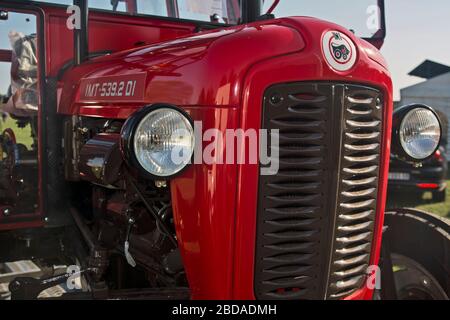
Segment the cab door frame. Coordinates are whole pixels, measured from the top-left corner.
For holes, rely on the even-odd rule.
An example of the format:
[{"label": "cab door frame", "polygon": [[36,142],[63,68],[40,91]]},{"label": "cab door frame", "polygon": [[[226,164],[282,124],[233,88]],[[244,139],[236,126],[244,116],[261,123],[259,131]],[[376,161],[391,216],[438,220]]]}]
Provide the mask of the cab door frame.
[{"label": "cab door frame", "polygon": [[[46,202],[47,194],[46,190],[47,180],[45,167],[47,167],[48,163],[45,151],[47,149],[46,136],[46,124],[44,120],[46,117],[46,100],[47,102],[46,87],[45,30],[44,11],[37,6],[18,1],[14,2],[6,2],[0,3],[0,8],[9,12],[32,14],[36,16],[37,49],[38,63],[38,86],[39,96],[38,121],[38,178],[39,184],[38,207],[34,213],[6,216],[0,213],[0,231],[36,228],[45,226],[45,219],[44,214],[47,209]],[[11,52],[3,49],[0,53],[0,60],[4,62],[11,62]]]}]

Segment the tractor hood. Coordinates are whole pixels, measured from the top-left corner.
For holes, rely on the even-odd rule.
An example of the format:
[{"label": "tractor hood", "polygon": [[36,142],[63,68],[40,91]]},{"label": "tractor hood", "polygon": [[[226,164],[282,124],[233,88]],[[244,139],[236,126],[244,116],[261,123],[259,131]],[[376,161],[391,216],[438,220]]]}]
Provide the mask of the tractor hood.
[{"label": "tractor hood", "polygon": [[[299,17],[265,21],[207,32],[118,53],[94,59],[67,72],[62,80],[64,86],[59,89],[59,113],[125,119],[137,109],[152,103],[168,103],[180,106],[229,106],[238,107],[241,102],[243,81],[250,67],[265,60],[302,51],[308,48],[313,49],[327,30],[337,30],[348,35],[359,49],[358,56],[359,64],[369,58],[384,66],[384,62],[377,50],[368,43],[355,37],[348,31],[339,26],[312,18]],[[324,62],[321,57],[317,62],[318,71],[324,68]]]}]

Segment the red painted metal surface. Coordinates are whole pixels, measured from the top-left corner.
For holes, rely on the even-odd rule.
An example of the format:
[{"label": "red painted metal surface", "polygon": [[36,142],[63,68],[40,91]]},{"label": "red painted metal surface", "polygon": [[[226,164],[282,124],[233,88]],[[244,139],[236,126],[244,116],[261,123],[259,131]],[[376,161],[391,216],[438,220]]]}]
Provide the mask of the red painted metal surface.
[{"label": "red painted metal surface", "polygon": [[0,49],[0,62],[11,62],[12,56],[12,50],[8,50]]},{"label": "red painted metal surface", "polygon": [[[202,121],[204,128],[231,129],[235,128],[256,129],[260,128],[263,91],[274,83],[301,81],[338,81],[371,85],[382,90],[386,98],[380,194],[378,200],[377,224],[371,262],[376,265],[379,259],[389,160],[392,102],[392,83],[383,58],[370,44],[355,37],[340,27],[310,18],[293,18],[236,27],[169,42],[100,59],[76,69],[65,78],[65,85],[60,106],[60,113],[100,117],[126,118],[144,104],[128,102],[102,104],[98,101],[82,102],[77,91],[79,79],[124,75],[147,71],[147,82],[144,103],[167,102],[184,107],[192,116],[194,120]],[[218,165],[194,165],[181,176],[173,180],[171,185],[177,233],[190,285],[195,299],[254,299],[253,281],[258,173],[258,165]],[[349,72],[337,72],[332,70],[323,59],[320,46],[322,35],[331,29],[346,33],[359,47],[357,64]],[[371,299],[372,291],[365,288],[348,298],[355,299]]]},{"label": "red painted metal surface", "polygon": [[[285,21],[301,30],[307,46],[301,53],[269,60],[254,66],[249,72],[246,78],[244,87],[243,115],[240,126],[245,129],[258,128],[261,122],[260,113],[254,111],[261,107],[264,90],[273,83],[300,81],[318,81],[325,80],[367,84],[379,88],[384,92],[386,99],[384,117],[382,167],[380,180],[382,184],[379,191],[376,227],[371,263],[376,265],[379,259],[381,240],[381,235],[386,198],[387,183],[390,148],[392,101],[392,84],[388,71],[375,61],[381,58],[376,56],[369,57],[366,51],[377,54],[374,50],[366,50],[367,43],[358,40],[348,34],[359,46],[358,61],[354,69],[344,73],[336,72],[330,69],[319,52],[321,35],[329,29],[331,25],[312,19],[293,19]],[[234,285],[230,297],[234,299],[248,299],[253,297],[253,283],[255,232],[258,183],[258,167],[247,165],[240,168],[237,184],[238,188],[237,199],[234,260]],[[371,298],[372,290],[364,289],[350,297],[354,299],[364,299]],[[336,26],[331,28],[346,32]]]},{"label": "red painted metal surface", "polygon": [[[131,16],[122,14],[114,14],[92,10],[91,9],[89,19],[89,49],[90,53],[102,52],[116,52],[138,47],[147,44],[151,44],[193,33],[196,27],[193,23],[168,21],[163,19]],[[66,27],[66,23],[68,16],[64,7],[60,8],[56,7],[41,5],[45,13],[46,31],[46,41],[47,73],[52,76],[56,76],[62,67],[73,59],[73,32]]]},{"label": "red painted metal surface", "polygon": [[44,226],[44,222],[42,220],[38,220],[36,221],[17,222],[7,223],[2,223],[0,226],[0,231],[9,231],[23,229],[27,229],[40,228]]},{"label": "red painted metal surface", "polygon": [[[183,256],[183,261],[188,271],[188,279],[195,299],[229,299],[233,280],[234,231],[236,200],[236,179],[238,170],[237,165],[216,164],[214,165],[194,165],[171,183],[173,206],[178,240]],[[239,112],[237,108],[219,107],[190,107],[186,109],[195,120],[203,122],[203,129],[215,128],[221,130],[238,128],[239,120]]]},{"label": "red painted metal surface", "polygon": [[[181,106],[219,106],[223,105],[236,106],[240,105],[241,83],[247,69],[259,61],[301,50],[305,46],[297,30],[275,24],[262,23],[257,26],[240,26],[223,30],[208,32],[179,39],[136,50],[132,50],[97,59],[76,68],[63,79],[64,88],[59,107],[59,113],[88,115],[108,117],[118,113],[109,114],[96,112],[102,104],[93,99],[86,103],[81,102],[79,88],[80,79],[94,79],[100,77],[125,76],[147,72],[146,94],[143,102],[148,103],[166,102]],[[129,110],[128,114],[121,113],[126,119],[135,110],[142,107],[142,103],[135,103],[131,100],[106,106],[110,108],[125,109]]]}]

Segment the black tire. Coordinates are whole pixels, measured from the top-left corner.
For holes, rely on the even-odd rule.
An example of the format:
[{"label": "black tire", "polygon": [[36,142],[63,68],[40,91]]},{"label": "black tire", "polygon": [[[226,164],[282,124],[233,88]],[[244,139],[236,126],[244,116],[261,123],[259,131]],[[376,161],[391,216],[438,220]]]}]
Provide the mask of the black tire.
[{"label": "black tire", "polygon": [[391,257],[394,270],[394,278],[398,300],[448,300],[448,297],[439,283],[424,267],[417,262],[405,256],[393,253]]},{"label": "black tire", "polygon": [[388,245],[390,252],[405,257],[409,260],[408,266],[417,274],[425,275],[431,279],[435,279],[447,297],[450,297],[450,277],[448,265],[450,267],[450,220],[443,218],[421,211],[409,209],[397,209],[390,212],[386,212],[385,219],[385,224],[388,228]]},{"label": "black tire", "polygon": [[442,191],[439,191],[433,192],[433,201],[441,203],[446,201],[446,190]]}]

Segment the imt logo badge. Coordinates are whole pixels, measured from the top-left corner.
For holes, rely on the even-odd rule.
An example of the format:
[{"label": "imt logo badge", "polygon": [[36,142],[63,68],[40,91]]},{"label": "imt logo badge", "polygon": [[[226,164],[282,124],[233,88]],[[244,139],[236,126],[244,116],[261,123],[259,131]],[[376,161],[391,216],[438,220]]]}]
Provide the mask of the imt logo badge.
[{"label": "imt logo badge", "polygon": [[324,34],[322,42],[322,49],[325,59],[330,66],[334,70],[343,72],[351,69],[355,65],[357,57],[357,52],[356,47],[352,40],[349,37],[342,33],[337,31],[329,31]]}]

